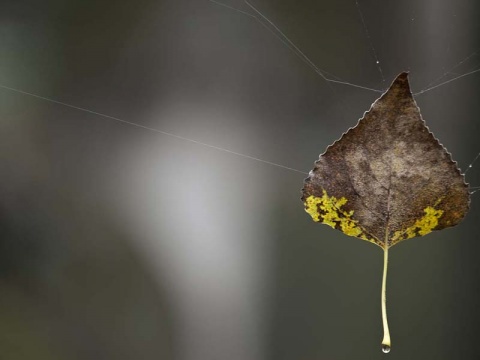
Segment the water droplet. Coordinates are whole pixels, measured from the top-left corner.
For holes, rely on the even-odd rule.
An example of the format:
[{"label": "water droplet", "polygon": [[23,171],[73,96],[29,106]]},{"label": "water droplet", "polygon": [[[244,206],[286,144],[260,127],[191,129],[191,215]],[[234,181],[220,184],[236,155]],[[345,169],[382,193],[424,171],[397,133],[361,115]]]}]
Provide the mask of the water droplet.
[{"label": "water droplet", "polygon": [[472,165],[470,163],[469,168],[472,168]]},{"label": "water droplet", "polygon": [[388,345],[382,345],[382,349],[383,353],[389,353],[391,349],[392,348]]},{"label": "water droplet", "polygon": [[376,63],[379,64],[380,63],[377,59]]}]

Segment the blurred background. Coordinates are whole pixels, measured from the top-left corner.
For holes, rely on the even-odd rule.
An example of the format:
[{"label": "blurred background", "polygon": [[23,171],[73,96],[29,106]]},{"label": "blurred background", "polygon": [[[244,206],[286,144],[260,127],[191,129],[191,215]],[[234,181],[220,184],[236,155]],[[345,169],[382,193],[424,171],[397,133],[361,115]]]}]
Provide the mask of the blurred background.
[{"label": "blurred background", "polygon": [[[477,194],[473,196],[470,213],[460,226],[401,243],[391,250],[388,284],[388,312],[392,338],[392,352],[386,356],[379,351],[382,335],[380,296],[383,256],[381,249],[313,222],[303,209],[299,193],[306,175],[103,117],[99,113],[307,172],[322,151],[358,120],[380,94],[358,88],[326,82],[255,19],[205,0],[71,1],[42,1],[0,0],[0,359],[74,360],[93,359],[230,360],[357,359],[471,359],[477,355],[480,290],[478,224],[480,213]],[[413,1],[329,0],[252,0],[317,66],[351,83],[384,91],[399,72],[408,70],[414,93],[480,67],[479,6],[474,0]],[[428,125],[464,170],[480,150],[479,72],[417,96],[416,100]],[[471,185],[480,186],[480,162],[466,174]],[[225,0],[223,4],[253,13],[242,1]],[[12,88],[57,101],[56,103],[7,89]],[[90,110],[84,111],[62,105],[58,102]]]}]

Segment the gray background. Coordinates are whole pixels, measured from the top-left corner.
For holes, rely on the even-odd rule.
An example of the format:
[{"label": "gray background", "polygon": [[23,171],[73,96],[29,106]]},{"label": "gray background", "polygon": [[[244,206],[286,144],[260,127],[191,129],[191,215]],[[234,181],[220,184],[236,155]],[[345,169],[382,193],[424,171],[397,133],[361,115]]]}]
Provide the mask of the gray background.
[{"label": "gray background", "polygon": [[[299,198],[304,175],[32,97],[0,88],[0,359],[97,359],[228,360],[353,359],[469,359],[476,358],[480,299],[478,250],[479,196],[474,196],[470,213],[460,226],[402,243],[391,250],[388,286],[388,306],[393,348],[388,356],[379,351],[382,334],[380,304],[382,253],[378,247],[314,223],[304,211]],[[206,1],[37,1],[1,0],[0,5],[0,84],[308,172],[320,153],[358,120],[380,94],[324,81],[254,19]],[[340,1],[255,0],[254,4],[268,16],[320,67],[348,82],[384,90],[399,72],[409,70],[413,91],[419,91],[464,59],[452,72],[461,74],[480,67],[479,55],[473,55],[479,44],[479,8],[475,1],[359,1],[366,24],[385,76],[382,82],[354,0]],[[475,74],[416,97],[425,120],[464,170],[478,152],[480,74]],[[466,176],[471,185],[480,185],[479,163]],[[240,0],[224,2],[248,11]]]}]

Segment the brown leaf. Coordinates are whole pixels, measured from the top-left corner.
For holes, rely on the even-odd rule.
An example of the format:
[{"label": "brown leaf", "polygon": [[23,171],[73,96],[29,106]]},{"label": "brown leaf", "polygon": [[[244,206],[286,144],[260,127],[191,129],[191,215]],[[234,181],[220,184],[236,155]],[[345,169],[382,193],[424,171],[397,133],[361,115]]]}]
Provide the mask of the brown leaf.
[{"label": "brown leaf", "polygon": [[407,73],[401,73],[386,92],[373,105],[355,127],[350,129],[321,155],[304,184],[302,200],[313,219],[331,226],[351,236],[355,236],[374,243],[383,248],[388,248],[405,239],[424,235],[433,230],[439,230],[458,224],[468,212],[470,195],[463,176],[451,156],[427,128],[410,90]]},{"label": "brown leaf", "polygon": [[314,220],[328,225],[345,233],[374,243],[384,249],[384,261],[381,300],[384,335],[381,348],[386,353],[390,351],[391,341],[386,312],[386,284],[388,257],[388,249],[402,240],[425,235],[434,230],[439,230],[458,224],[469,210],[470,193],[463,176],[448,152],[426,127],[410,90],[407,73],[401,73],[386,92],[373,105],[355,127],[350,129],[321,155],[304,184],[302,200],[306,210]]}]

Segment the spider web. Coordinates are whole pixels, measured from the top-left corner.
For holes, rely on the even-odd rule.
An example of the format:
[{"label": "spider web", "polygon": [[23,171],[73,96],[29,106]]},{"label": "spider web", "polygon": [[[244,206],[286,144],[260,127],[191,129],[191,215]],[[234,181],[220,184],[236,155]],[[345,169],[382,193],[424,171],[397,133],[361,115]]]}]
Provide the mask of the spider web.
[{"label": "spider web", "polygon": [[[314,62],[272,21],[253,5],[247,1],[225,2],[209,0],[213,4],[226,8],[244,16],[253,19],[267,30],[304,62],[327,83],[352,87],[367,91],[382,93],[385,89],[385,79],[378,55],[374,43],[375,39],[371,36],[366,20],[361,7],[370,4],[366,2],[361,4],[355,0],[355,5],[364,34],[366,46],[382,80],[381,89],[370,87],[344,80],[316,66]],[[286,169],[306,174],[306,172],[278,163],[211,144],[152,127],[142,125],[138,123],[71,104],[20,89],[0,84],[3,89],[35,97],[47,101],[70,107],[78,110],[88,112],[103,117],[165,135],[174,137],[180,140],[192,142],[198,145],[212,148],[232,154]],[[480,72],[477,49],[468,55],[452,65],[442,66],[441,71],[438,76],[421,89],[415,92],[417,96]],[[422,17],[416,17],[416,12],[412,10],[410,22],[422,22]],[[472,169],[473,162],[468,165],[467,170]],[[375,19],[375,11],[369,17]],[[245,9],[238,8],[238,5],[243,5]],[[458,17],[453,12],[452,17]]]}]

